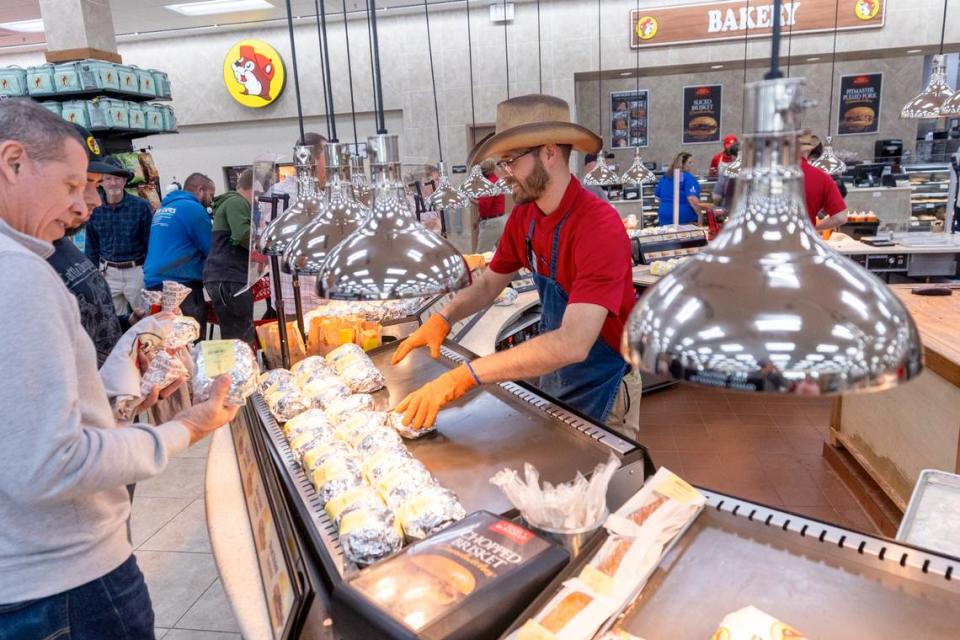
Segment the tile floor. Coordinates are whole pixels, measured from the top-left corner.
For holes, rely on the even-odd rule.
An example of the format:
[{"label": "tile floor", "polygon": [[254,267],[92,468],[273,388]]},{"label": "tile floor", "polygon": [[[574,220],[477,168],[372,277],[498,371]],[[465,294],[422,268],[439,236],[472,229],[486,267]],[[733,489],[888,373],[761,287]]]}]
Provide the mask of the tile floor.
[{"label": "tile floor", "polygon": [[138,562],[146,578],[155,613],[156,636],[157,640],[240,640],[239,629],[218,577],[207,534],[203,493],[204,472],[209,443],[208,439],[171,460],[165,473],[137,485],[132,510],[132,537]]},{"label": "tile floor", "polygon": [[762,397],[682,386],[644,396],[640,406],[640,442],[648,447],[656,464],[666,466],[691,482],[783,509],[870,533],[878,532],[852,495],[823,458],[821,452],[828,433],[832,403],[829,399],[786,397]]}]

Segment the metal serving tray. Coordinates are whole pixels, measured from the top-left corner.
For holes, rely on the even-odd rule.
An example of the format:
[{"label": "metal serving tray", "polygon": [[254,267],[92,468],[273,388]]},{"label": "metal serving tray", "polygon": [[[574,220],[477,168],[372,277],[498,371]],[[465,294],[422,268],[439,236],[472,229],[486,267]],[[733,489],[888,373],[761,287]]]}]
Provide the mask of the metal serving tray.
[{"label": "metal serving tray", "polygon": [[[554,403],[526,386],[515,383],[504,383],[497,385],[487,385],[441,411],[437,420],[438,434],[405,443],[414,455],[426,465],[443,486],[456,492],[468,513],[482,509],[501,515],[511,515],[512,507],[499,489],[489,483],[489,478],[504,467],[521,469],[526,461],[535,464],[544,481],[557,482],[570,480],[577,471],[588,473],[612,454],[620,458],[624,466],[646,460],[643,448]],[[342,577],[357,568],[343,557],[335,527],[326,515],[318,497],[261,396],[255,393],[251,401],[269,442],[272,456],[308,534],[317,548],[319,560],[331,576]],[[441,358],[433,360],[426,349],[417,349],[396,367],[389,364],[394,346],[384,346],[368,353],[386,378],[387,388],[374,394],[377,408],[384,410],[394,407],[410,392],[455,366],[473,354],[449,342],[442,349]]]},{"label": "metal serving tray", "polygon": [[639,596],[614,626],[643,638],[709,639],[725,615],[751,604],[804,632],[806,637],[836,640],[860,640],[864,638],[960,638],[960,582],[956,575],[960,567],[958,560],[704,490],[708,497],[707,506],[665,557]]},{"label": "metal serving tray", "polygon": [[900,525],[896,538],[903,542],[960,558],[960,475],[932,469],[926,469],[921,472]]}]

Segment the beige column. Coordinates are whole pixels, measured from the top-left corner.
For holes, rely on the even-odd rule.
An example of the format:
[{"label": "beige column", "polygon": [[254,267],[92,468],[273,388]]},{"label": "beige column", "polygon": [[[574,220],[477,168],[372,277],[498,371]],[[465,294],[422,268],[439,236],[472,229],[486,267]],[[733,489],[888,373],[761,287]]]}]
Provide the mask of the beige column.
[{"label": "beige column", "polygon": [[117,51],[114,28],[109,0],[40,0],[41,15],[43,20],[47,44],[46,58],[48,62],[60,62],[88,58],[96,58],[118,63],[122,61]]}]

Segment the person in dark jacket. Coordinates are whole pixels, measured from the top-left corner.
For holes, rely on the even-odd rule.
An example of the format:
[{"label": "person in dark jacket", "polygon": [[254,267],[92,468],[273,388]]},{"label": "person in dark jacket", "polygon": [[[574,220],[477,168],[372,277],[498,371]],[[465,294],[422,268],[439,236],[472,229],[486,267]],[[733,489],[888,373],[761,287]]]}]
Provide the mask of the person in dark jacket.
[{"label": "person in dark jacket", "polygon": [[168,280],[183,284],[191,288],[191,295],[182,303],[180,308],[183,314],[195,318],[200,325],[202,337],[205,331],[206,308],[203,292],[203,274],[204,264],[210,251],[212,227],[207,208],[212,205],[216,187],[210,178],[202,174],[193,173],[185,181],[183,190],[170,192],[163,200],[159,209],[154,213],[144,270],[145,287],[149,290],[161,290],[163,282]]},{"label": "person in dark jacket", "polygon": [[247,285],[251,215],[253,173],[251,169],[246,169],[238,177],[236,191],[230,191],[219,196],[214,201],[214,213],[211,249],[203,272],[204,286],[219,320],[221,339],[239,339],[252,343],[255,339],[253,316],[254,299],[250,288],[240,293]]}]

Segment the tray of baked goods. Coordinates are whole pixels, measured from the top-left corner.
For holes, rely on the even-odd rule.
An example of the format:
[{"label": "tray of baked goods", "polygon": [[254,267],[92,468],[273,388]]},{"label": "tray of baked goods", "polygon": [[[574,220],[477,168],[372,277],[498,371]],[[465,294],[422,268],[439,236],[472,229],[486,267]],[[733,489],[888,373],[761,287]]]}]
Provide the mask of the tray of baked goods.
[{"label": "tray of baked goods", "polygon": [[612,454],[625,466],[653,471],[644,449],[537,392],[523,382],[482,386],[440,411],[434,430],[415,432],[404,426],[400,415],[391,410],[408,394],[473,355],[448,340],[435,361],[426,348],[413,351],[398,366],[389,364],[395,346],[389,344],[365,353],[358,345],[346,344],[323,357],[310,356],[287,370],[275,369],[264,373],[250,405],[267,438],[269,452],[323,566],[333,580],[344,578],[418,540],[422,540],[471,513],[482,511],[498,516],[514,516],[512,505],[489,479],[499,470],[534,464],[546,482],[564,482],[578,472],[587,474]]}]

